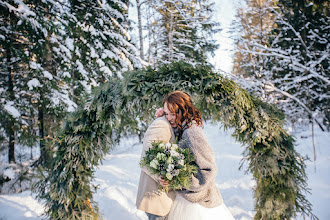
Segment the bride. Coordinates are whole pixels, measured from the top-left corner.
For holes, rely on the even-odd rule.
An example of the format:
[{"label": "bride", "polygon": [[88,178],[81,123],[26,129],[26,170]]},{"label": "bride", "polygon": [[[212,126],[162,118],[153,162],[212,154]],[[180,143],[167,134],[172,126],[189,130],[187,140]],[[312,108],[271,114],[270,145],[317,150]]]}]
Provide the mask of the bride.
[{"label": "bride", "polygon": [[[193,104],[189,95],[181,91],[174,91],[166,96],[163,102],[164,106],[163,112],[173,128],[180,147],[190,149],[196,158],[195,162],[198,168],[198,172],[192,177],[192,184],[191,188],[176,191],[176,197],[167,218],[169,220],[233,220],[234,218],[224,203],[221,195],[215,184],[215,179],[217,171],[214,154],[206,139],[202,129],[203,124],[201,114],[197,108]],[[161,180],[161,185],[168,186],[168,182]]]}]

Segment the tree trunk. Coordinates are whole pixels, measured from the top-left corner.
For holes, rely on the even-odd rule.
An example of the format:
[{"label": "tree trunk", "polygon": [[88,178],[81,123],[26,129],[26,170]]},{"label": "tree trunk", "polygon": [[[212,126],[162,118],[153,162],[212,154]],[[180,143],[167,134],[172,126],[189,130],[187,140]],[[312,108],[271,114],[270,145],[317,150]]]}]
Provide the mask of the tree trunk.
[{"label": "tree trunk", "polygon": [[39,123],[38,124],[39,130],[40,148],[40,161],[42,165],[45,161],[46,157],[46,152],[44,142],[44,117],[43,100],[43,95],[41,91],[40,93],[40,97],[38,111],[38,119]]},{"label": "tree trunk", "polygon": [[144,55],[143,38],[142,26],[141,15],[141,7],[140,0],[136,0],[137,8],[138,24],[139,33],[140,49],[140,57],[143,61],[144,59]]},{"label": "tree trunk", "polygon": [[[9,142],[8,161],[14,163],[15,163],[15,130],[14,128],[15,120],[13,117],[9,117],[8,121],[7,130],[7,134],[9,138]],[[7,68],[8,74],[8,87],[9,99],[10,101],[14,101],[15,97],[14,90],[14,75],[13,68],[11,62],[11,52],[9,48],[8,47],[6,51],[7,53],[7,60],[8,64],[9,64]]]},{"label": "tree trunk", "polygon": [[172,52],[173,54],[173,49],[172,34],[172,27],[173,23],[172,18],[173,18],[171,13],[170,12],[169,26],[168,37],[169,53],[169,61],[172,61],[173,56]]}]

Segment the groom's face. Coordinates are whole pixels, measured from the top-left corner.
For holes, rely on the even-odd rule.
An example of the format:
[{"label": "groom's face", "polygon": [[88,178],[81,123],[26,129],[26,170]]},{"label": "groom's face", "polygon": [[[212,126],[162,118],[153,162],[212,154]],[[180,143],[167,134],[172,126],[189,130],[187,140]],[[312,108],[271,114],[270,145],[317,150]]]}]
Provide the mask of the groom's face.
[{"label": "groom's face", "polygon": [[[164,103],[164,110],[165,116],[173,128],[176,128],[177,127],[176,118],[176,114],[170,111],[169,108],[168,103]],[[179,116],[178,114],[179,118],[181,116],[181,112],[179,110]]]}]

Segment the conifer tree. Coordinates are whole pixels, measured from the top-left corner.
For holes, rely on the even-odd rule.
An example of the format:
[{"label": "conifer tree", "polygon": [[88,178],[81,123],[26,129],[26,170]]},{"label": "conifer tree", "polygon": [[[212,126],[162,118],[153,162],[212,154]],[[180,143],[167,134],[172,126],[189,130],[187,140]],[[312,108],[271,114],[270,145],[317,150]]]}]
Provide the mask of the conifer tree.
[{"label": "conifer tree", "polygon": [[268,58],[261,55],[248,53],[247,49],[253,51],[261,51],[257,46],[259,44],[270,47],[269,40],[270,36],[275,24],[275,17],[272,13],[272,10],[276,10],[273,0],[246,0],[247,5],[247,9],[239,9],[237,15],[238,21],[233,23],[236,29],[235,31],[241,32],[241,36],[236,39],[237,51],[234,57],[233,75],[234,74],[238,76],[251,77],[259,79],[263,77],[268,77],[266,71],[267,71],[266,64],[266,59]]},{"label": "conifer tree", "polygon": [[94,3],[90,1],[71,1],[64,3],[60,1],[48,1],[35,0],[31,1],[8,1],[0,3],[1,17],[1,61],[1,75],[1,83],[3,90],[1,90],[1,115],[7,116],[1,118],[1,127],[5,134],[3,138],[8,140],[9,146],[9,161],[15,161],[14,144],[19,141],[30,146],[35,146],[39,141],[41,152],[40,163],[47,154],[44,143],[45,139],[54,134],[67,110],[72,111],[85,93],[89,93],[92,86],[108,81],[112,77],[117,77],[121,69],[129,69],[140,65],[140,60],[136,58],[136,49],[129,41],[127,14],[127,1],[98,1]]},{"label": "conifer tree", "polygon": [[130,43],[130,37],[128,30],[127,9],[128,11],[127,1],[112,1],[108,0],[104,1],[73,0],[68,2],[70,3],[69,9],[64,18],[66,26],[64,39],[70,59],[67,69],[68,76],[70,76],[74,89],[73,93],[78,97],[82,91],[91,91],[91,87],[96,86],[107,81],[112,77],[120,76],[120,71],[123,69],[129,70],[140,65],[140,61],[137,55],[137,51],[134,46]]},{"label": "conifer tree", "polygon": [[289,115],[292,119],[301,117],[304,118],[311,118],[320,117],[324,119],[325,124],[329,124],[329,106],[330,94],[329,59],[330,50],[329,46],[330,32],[327,27],[330,20],[329,7],[328,3],[316,1],[279,1],[278,5],[281,10],[281,14],[277,12],[277,21],[276,19],[277,28],[273,30],[276,34],[276,38],[271,39],[271,43],[276,50],[281,50],[285,58],[281,58],[278,54],[268,61],[273,64],[271,69],[274,86],[292,95],[303,104],[297,103],[282,95],[279,100],[286,101],[285,107]]},{"label": "conifer tree", "polygon": [[[324,124],[328,124],[327,119],[328,115],[329,91],[328,63],[329,51],[328,43],[329,33],[327,26],[329,19],[326,2],[312,1],[308,3],[305,1],[265,1],[269,3],[263,6],[259,11],[254,7],[242,13],[246,18],[241,20],[243,29],[245,33],[242,40],[238,41],[239,52],[236,55],[236,63],[234,71],[246,77],[252,77],[253,85],[252,89],[262,94],[263,98],[278,104],[284,110],[290,121],[295,122],[299,119],[309,119],[316,122],[323,130],[323,127],[317,118],[323,118]],[[251,26],[247,25],[246,21],[252,21],[256,17],[262,17],[262,21],[269,17],[271,22],[265,27],[266,35]],[[264,40],[256,40],[252,38],[248,41],[243,39],[251,34],[258,33],[263,34]],[[240,42],[244,42],[242,46]],[[249,29],[254,31],[249,32]]]},{"label": "conifer tree", "polygon": [[[4,105],[11,106],[12,111],[3,112],[7,114],[16,110],[17,119],[20,123],[17,125],[13,135],[9,133],[9,150],[10,158],[13,158],[13,153],[12,146],[19,141],[33,146],[36,140],[33,126],[31,126],[31,121],[33,121],[35,116],[39,111],[39,122],[43,122],[48,110],[52,109],[52,105],[46,107],[40,102],[46,102],[51,98],[40,91],[45,90],[47,95],[51,89],[55,90],[59,90],[57,83],[51,82],[52,80],[56,81],[53,76],[48,70],[52,69],[48,64],[47,68],[45,59],[47,50],[44,46],[50,42],[46,39],[48,32],[47,28],[51,28],[52,24],[46,18],[51,12],[47,10],[53,5],[40,1],[28,2],[31,4],[26,4],[22,2],[9,1],[1,5],[1,9],[3,13],[2,39],[1,46],[3,50],[2,57],[4,61],[2,67],[5,81],[2,82],[4,90],[2,94],[3,99],[9,101]],[[42,143],[44,130],[42,127],[39,127],[40,141]],[[11,125],[10,119],[14,114],[8,116],[9,122],[3,121],[3,124]],[[16,139],[12,141],[12,136]],[[15,159],[8,159],[10,161]]]},{"label": "conifer tree", "polygon": [[187,1],[183,0],[167,1],[160,1],[154,0],[144,4],[148,13],[147,27],[148,31],[147,37],[148,41],[148,61],[153,64],[162,63],[169,63],[175,61],[184,60],[191,63],[203,63],[207,62],[207,56],[215,51],[218,46],[211,36],[218,31],[219,24],[211,20],[214,12],[213,7],[214,3],[210,3],[208,0],[198,1]]}]

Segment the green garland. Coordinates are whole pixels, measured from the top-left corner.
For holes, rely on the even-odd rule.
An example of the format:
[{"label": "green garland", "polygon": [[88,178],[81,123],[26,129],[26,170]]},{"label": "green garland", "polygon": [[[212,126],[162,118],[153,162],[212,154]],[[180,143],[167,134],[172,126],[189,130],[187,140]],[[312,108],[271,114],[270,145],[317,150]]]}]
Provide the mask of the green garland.
[{"label": "green garland", "polygon": [[47,215],[55,219],[95,218],[97,214],[95,203],[93,209],[86,205],[87,198],[93,203],[91,181],[93,177],[93,171],[107,152],[120,140],[121,136],[136,134],[141,137],[152,117],[153,110],[160,106],[164,96],[174,90],[181,90],[190,94],[204,118],[222,122],[226,128],[235,128],[233,136],[245,146],[244,157],[248,165],[247,171],[252,173],[257,184],[254,190],[256,219],[291,219],[299,213],[316,218],[312,213],[312,207],[304,194],[309,192],[307,188],[304,159],[294,150],[294,139],[283,129],[284,115],[274,106],[263,102],[257,97],[253,96],[232,81],[212,71],[211,67],[203,65],[195,66],[181,62],[162,66],[157,69],[148,68],[125,73],[122,80],[114,80],[97,89],[87,101],[85,105],[68,117],[56,141],[52,144],[58,149],[55,156],[53,166],[49,167],[47,174],[43,180],[37,184],[39,198],[46,199]]}]

